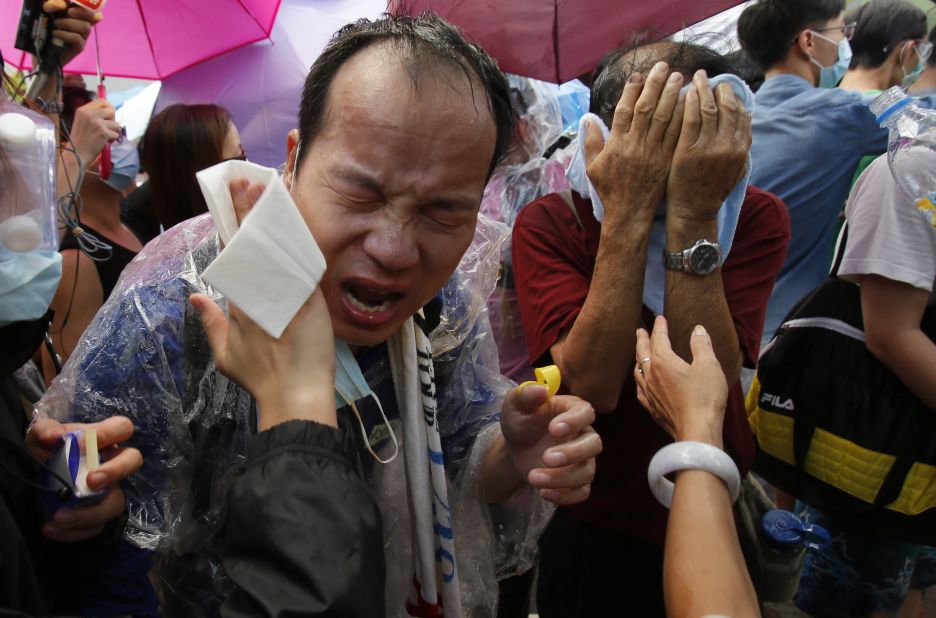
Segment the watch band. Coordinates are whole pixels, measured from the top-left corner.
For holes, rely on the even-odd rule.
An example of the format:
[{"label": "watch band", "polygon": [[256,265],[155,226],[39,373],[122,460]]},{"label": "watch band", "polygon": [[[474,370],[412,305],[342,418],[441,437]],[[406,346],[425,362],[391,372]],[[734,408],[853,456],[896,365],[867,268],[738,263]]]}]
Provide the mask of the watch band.
[{"label": "watch band", "polygon": [[[665,270],[671,270],[698,275],[705,275],[709,274],[719,267],[721,262],[721,250],[719,244],[703,238],[697,241],[690,247],[682,251],[672,252],[663,250],[663,262]],[[697,252],[702,254],[693,259]]]},{"label": "watch band", "polygon": [[663,258],[664,268],[667,270],[672,270],[684,272],[687,270],[687,254],[689,249],[682,251],[674,252],[670,252],[663,249]]}]

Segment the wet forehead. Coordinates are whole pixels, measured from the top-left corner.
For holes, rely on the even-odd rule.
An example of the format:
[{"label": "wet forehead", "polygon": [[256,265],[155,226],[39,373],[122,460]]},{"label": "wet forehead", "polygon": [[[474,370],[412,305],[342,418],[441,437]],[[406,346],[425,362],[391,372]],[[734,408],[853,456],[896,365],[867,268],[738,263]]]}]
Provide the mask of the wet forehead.
[{"label": "wet forehead", "polygon": [[493,155],[496,138],[496,128],[482,85],[471,82],[459,67],[437,69],[431,66],[414,76],[412,67],[381,50],[364,50],[348,61],[335,77],[330,93],[323,125],[313,144],[331,174],[347,169],[354,169],[358,178],[366,177],[387,196],[408,194],[422,201],[431,201],[444,193],[460,201],[470,199],[478,202]]},{"label": "wet forehead", "polygon": [[442,126],[433,126],[436,130],[443,128],[456,130],[469,126],[478,131],[494,123],[484,87],[475,79],[470,79],[465,70],[452,62],[440,59],[409,58],[405,55],[413,52],[401,50],[395,45],[374,45],[356,54],[340,68],[330,89],[323,126],[327,127],[333,121],[351,124],[366,122],[382,126],[406,126],[409,131],[437,123],[442,119]]}]

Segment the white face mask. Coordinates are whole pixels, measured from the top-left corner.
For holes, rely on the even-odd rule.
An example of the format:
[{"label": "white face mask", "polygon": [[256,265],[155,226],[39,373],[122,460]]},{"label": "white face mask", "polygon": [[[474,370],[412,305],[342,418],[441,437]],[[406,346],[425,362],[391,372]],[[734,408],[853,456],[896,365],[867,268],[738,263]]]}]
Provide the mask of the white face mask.
[{"label": "white face mask", "polygon": [[810,55],[810,61],[820,68],[819,82],[818,86],[821,88],[833,88],[837,86],[847,71],[852,57],[852,51],[848,39],[844,38],[838,42],[816,31],[812,31],[815,36],[828,42],[838,47],[838,56],[836,62],[826,68]]}]

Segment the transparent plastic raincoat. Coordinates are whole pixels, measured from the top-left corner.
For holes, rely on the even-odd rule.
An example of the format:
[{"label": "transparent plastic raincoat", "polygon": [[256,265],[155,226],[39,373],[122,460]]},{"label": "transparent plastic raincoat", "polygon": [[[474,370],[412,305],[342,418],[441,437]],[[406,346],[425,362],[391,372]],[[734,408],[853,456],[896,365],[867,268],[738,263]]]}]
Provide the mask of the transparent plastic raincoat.
[{"label": "transparent plastic raincoat", "polygon": [[[244,465],[247,438],[256,428],[256,406],[249,394],[217,372],[199,316],[188,304],[189,295],[198,291],[224,304],[224,298],[201,279],[201,273],[218,254],[219,242],[211,217],[205,215],[180,224],[148,244],[124,272],[117,287],[86,332],[61,373],[38,405],[38,413],[69,421],[94,421],[114,415],[128,416],[137,428],[130,445],[142,450],[144,467],[124,483],[129,517],[125,536],[134,546],[158,552],[157,569],[163,608],[168,614],[215,614],[230,587],[220,562],[226,504],[232,483]],[[496,612],[497,590],[495,569],[504,570],[529,557],[553,510],[528,489],[516,495],[504,509],[514,515],[493,529],[488,506],[477,499],[475,484],[483,455],[500,434],[499,417],[502,400],[513,384],[501,376],[485,304],[495,284],[501,245],[507,236],[506,228],[481,216],[473,243],[453,276],[436,298],[441,307],[440,324],[432,333],[440,432],[444,450],[464,616],[493,616]],[[364,449],[362,440],[362,471],[375,496],[383,518],[387,575],[386,598],[389,615],[405,615],[404,602],[413,578],[403,456],[386,465],[375,462]],[[383,459],[393,452],[384,426],[375,423],[367,427],[371,445]],[[365,372],[369,383],[392,389],[386,362],[375,362]],[[353,414],[338,413],[343,430],[362,435]],[[391,427],[403,445],[398,412],[387,411]]]},{"label": "transparent plastic raincoat", "polygon": [[[561,152],[547,159],[542,157],[543,152],[558,139],[562,132],[562,118],[556,87],[528,78],[512,75],[508,77],[513,106],[518,118],[508,154],[495,171],[487,185],[482,200],[481,212],[493,219],[512,227],[522,208],[537,198],[569,188]],[[500,365],[503,374],[518,382],[533,379],[514,286],[510,245],[508,241],[503,246],[501,253],[501,277],[489,301],[490,319],[499,351]]]}]

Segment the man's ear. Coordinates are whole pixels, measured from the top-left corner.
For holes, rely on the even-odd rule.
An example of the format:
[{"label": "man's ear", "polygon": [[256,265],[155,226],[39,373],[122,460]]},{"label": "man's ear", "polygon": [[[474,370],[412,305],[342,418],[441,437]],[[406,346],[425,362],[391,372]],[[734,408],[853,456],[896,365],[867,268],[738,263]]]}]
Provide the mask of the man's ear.
[{"label": "man's ear", "polygon": [[815,38],[812,31],[807,29],[800,32],[796,40],[795,44],[806,58],[815,57]]},{"label": "man's ear", "polygon": [[913,41],[905,41],[896,47],[896,64],[903,71],[905,75],[914,69],[916,65],[916,61],[912,63],[909,70],[905,68],[907,60],[918,59],[916,53],[916,46]]},{"label": "man's ear", "polygon": [[299,141],[299,133],[298,129],[292,129],[287,135],[286,142],[287,156],[286,165],[284,171],[284,182],[288,190],[291,190],[296,170],[296,163],[297,149]]}]

